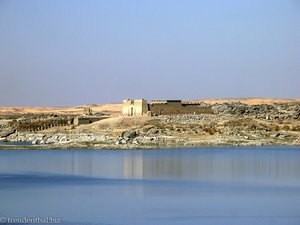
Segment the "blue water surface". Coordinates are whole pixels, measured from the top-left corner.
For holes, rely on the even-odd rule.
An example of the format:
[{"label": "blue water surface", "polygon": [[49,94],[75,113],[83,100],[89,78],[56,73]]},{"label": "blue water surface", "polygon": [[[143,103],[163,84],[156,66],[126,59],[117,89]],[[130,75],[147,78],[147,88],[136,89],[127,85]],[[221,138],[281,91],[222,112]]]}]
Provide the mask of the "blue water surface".
[{"label": "blue water surface", "polygon": [[36,150],[0,151],[0,218],[49,217],[61,218],[61,224],[108,224],[115,225],[124,224],[187,225],[191,224],[216,225],[300,225],[300,147],[233,147],[215,148],[204,148],[157,150],[134,150],[130,151],[114,150]]}]

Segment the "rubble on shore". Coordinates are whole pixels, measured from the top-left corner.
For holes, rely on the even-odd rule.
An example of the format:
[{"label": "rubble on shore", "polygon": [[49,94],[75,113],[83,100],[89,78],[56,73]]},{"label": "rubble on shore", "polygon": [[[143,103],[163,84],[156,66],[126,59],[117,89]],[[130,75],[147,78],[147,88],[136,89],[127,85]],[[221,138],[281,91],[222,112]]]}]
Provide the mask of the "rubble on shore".
[{"label": "rubble on shore", "polygon": [[[236,146],[286,145],[300,145],[300,104],[294,103],[248,105],[237,103],[212,104],[213,114],[187,115],[166,115],[162,116],[145,118],[139,117],[133,117],[124,119],[121,117],[114,117],[120,120],[118,126],[110,124],[109,119],[93,123],[94,124],[58,128],[60,127],[54,127],[48,130],[35,132],[20,132],[6,122],[0,123],[0,141],[21,143],[30,142],[34,148],[42,148],[46,149],[61,148],[114,149],[133,149],[175,147],[204,146],[217,146],[221,145]],[[2,147],[2,149],[12,148],[22,148],[21,146],[8,146]]]}]

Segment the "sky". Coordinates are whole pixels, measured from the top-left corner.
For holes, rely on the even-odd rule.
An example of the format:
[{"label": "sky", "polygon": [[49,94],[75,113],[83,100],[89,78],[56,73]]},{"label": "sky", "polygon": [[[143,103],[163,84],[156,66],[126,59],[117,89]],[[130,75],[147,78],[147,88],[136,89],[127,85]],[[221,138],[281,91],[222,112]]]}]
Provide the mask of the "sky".
[{"label": "sky", "polygon": [[300,0],[164,0],[88,0],[84,1],[50,0],[29,0],[25,1],[11,0],[0,0],[0,106],[72,106],[86,104],[97,104],[119,102],[126,98],[141,99],[190,99],[251,97],[300,98]]}]

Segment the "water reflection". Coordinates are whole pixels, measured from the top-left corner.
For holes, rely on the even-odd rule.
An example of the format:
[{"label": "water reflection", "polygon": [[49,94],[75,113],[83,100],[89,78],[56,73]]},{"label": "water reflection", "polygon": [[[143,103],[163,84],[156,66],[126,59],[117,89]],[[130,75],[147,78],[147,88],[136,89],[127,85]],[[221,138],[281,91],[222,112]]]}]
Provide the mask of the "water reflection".
[{"label": "water reflection", "polygon": [[219,182],[238,182],[263,184],[300,186],[300,179],[294,179],[300,177],[300,151],[296,148],[289,148],[289,150],[268,147],[263,151],[259,148],[236,150],[227,148],[221,149],[212,149],[208,148],[204,149],[140,151],[37,151],[2,152],[0,160],[0,171],[3,173],[23,173],[32,172],[62,174],[102,178],[119,179],[138,179],[189,180]]},{"label": "water reflection", "polygon": [[158,224],[167,225],[192,224],[245,225],[249,224],[272,225],[300,224],[300,149],[296,147],[262,147],[258,148],[214,148],[135,151],[64,151],[60,150],[40,151],[0,151],[0,214],[13,217],[30,216],[53,216],[63,218],[64,224]]}]

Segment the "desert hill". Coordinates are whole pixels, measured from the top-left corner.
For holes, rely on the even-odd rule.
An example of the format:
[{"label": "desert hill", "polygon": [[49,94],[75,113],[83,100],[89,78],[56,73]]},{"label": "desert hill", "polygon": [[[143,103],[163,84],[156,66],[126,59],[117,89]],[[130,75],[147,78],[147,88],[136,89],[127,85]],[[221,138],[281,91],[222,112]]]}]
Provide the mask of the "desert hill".
[{"label": "desert hill", "polygon": [[203,102],[209,104],[213,104],[232,103],[239,102],[243,104],[250,105],[270,104],[292,103],[300,103],[300,98],[289,99],[279,98],[225,98],[223,99],[207,99],[191,100],[188,102]]}]

